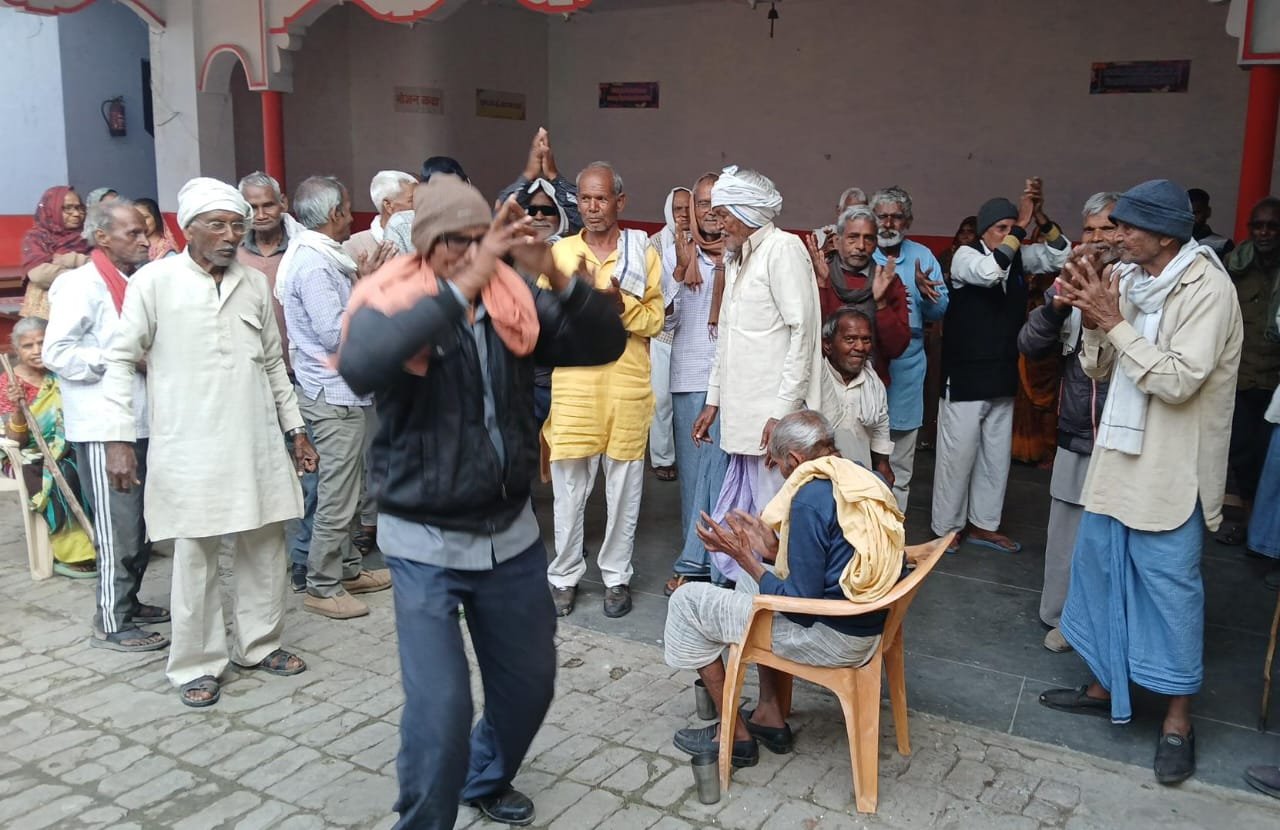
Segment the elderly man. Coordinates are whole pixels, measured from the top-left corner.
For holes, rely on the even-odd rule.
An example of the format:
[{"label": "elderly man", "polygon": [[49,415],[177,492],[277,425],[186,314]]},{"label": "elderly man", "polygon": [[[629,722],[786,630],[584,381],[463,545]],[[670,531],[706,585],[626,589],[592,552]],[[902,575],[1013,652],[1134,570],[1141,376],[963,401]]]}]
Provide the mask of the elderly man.
[{"label": "elderly man", "polygon": [[663,329],[664,308],[659,257],[642,231],[623,231],[617,223],[626,201],[622,178],[606,162],[595,162],[584,168],[577,178],[578,201],[585,227],[581,233],[558,241],[552,248],[557,268],[568,274],[583,268],[594,278],[596,288],[609,293],[630,336],[621,358],[605,366],[563,367],[553,373],[551,410],[542,430],[549,452],[554,501],[556,555],[546,571],[559,617],[573,612],[578,586],[587,569],[583,549],[585,508],[600,466],[604,467],[607,518],[605,534],[597,559],[605,587],[604,616],[617,619],[631,611],[632,556],[643,482],[644,452],[654,406],[650,375],[649,341]]},{"label": "elderly man", "polygon": [[533,228],[548,237],[561,237],[581,231],[582,224],[577,202],[577,191],[574,183],[560,175],[547,129],[540,127],[532,140],[525,168],[520,176],[497,196],[500,205],[513,195],[533,219]]},{"label": "elderly man", "polygon": [[1118,229],[1121,264],[1101,271],[1096,256],[1071,262],[1058,282],[1059,291],[1082,313],[1084,370],[1093,378],[1111,378],[1084,490],[1085,509],[1073,554],[1069,590],[1060,625],[1063,635],[1085,661],[1096,680],[1079,688],[1047,690],[1039,700],[1049,708],[1110,717],[1115,724],[1131,720],[1130,682],[1170,698],[1153,760],[1156,780],[1164,785],[1184,781],[1195,772],[1195,750],[1189,706],[1203,679],[1204,592],[1201,571],[1202,535],[1220,524],[1230,426],[1243,336],[1241,314],[1230,279],[1211,249],[1192,240],[1193,217],[1184,189],[1165,179],[1140,184],[1120,196],[1110,214]]},{"label": "elderly man", "polygon": [[364,456],[373,415],[373,396],[354,394],[334,368],[343,325],[343,317],[357,274],[367,274],[380,267],[390,248],[382,244],[375,251],[372,259],[362,257],[358,266],[341,245],[350,235],[351,216],[348,190],[333,177],[311,177],[299,184],[292,203],[302,229],[296,232],[278,273],[274,292],[284,308],[291,339],[298,405],[320,458],[309,548],[305,561],[292,563],[293,580],[305,579],[304,610],[334,619],[348,619],[369,614],[368,606],[353,595],[387,590],[391,585],[388,571],[363,569],[360,553],[352,545],[350,528],[357,515],[364,481]]},{"label": "elderly man", "polygon": [[[127,652],[149,651],[165,647],[169,640],[159,633],[143,630],[140,625],[167,622],[171,613],[162,607],[141,603],[138,596],[151,553],[140,490],[120,491],[110,488],[106,466],[106,442],[111,437],[102,415],[107,351],[114,343],[121,324],[121,312],[130,278],[149,259],[146,230],[134,203],[117,199],[99,203],[89,210],[83,233],[94,244],[89,264],[62,274],[49,289],[50,313],[42,354],[44,366],[58,376],[66,439],[72,443],[84,484],[83,490],[94,524],[98,567],[93,646]],[[133,413],[137,439],[133,447],[139,480],[146,480],[147,431],[145,363],[133,380]]]},{"label": "elderly man", "polygon": [[891,257],[908,296],[908,324],[910,339],[906,347],[889,365],[888,395],[891,432],[894,450],[890,460],[894,475],[893,488],[900,510],[907,510],[918,432],[924,421],[924,390],[927,366],[924,325],[942,319],[948,307],[949,299],[940,264],[932,252],[925,246],[905,237],[914,220],[912,200],[908,192],[899,187],[890,187],[873,194],[870,205],[878,224],[877,249],[873,255],[877,266],[887,265]]},{"label": "elderly man", "polygon": [[[1057,448],[1050,485],[1051,504],[1046,539],[1043,584],[1039,611],[1042,622],[1050,628],[1043,641],[1045,648],[1056,653],[1071,650],[1058,627],[1067,592],[1072,551],[1084,509],[1083,491],[1100,413],[1105,403],[1107,384],[1085,374],[1081,351],[1083,334],[1080,311],[1073,308],[1054,286],[1046,292],[1046,303],[1032,311],[1018,335],[1019,352],[1037,360],[1058,353],[1064,357],[1057,424]],[[1090,197],[1083,207],[1082,252],[1096,252],[1105,263],[1116,259],[1117,231],[1109,214],[1120,194],[1103,192]]]},{"label": "elderly man", "polygon": [[708,381],[716,350],[716,327],[712,322],[717,280],[722,293],[724,241],[720,224],[711,206],[711,192],[719,174],[706,173],[695,182],[692,191],[693,214],[688,241],[676,247],[676,265],[672,275],[677,285],[666,324],[672,334],[672,355],[670,371],[675,448],[678,467],[684,471],[680,478],[682,547],[663,592],[668,596],[686,581],[708,581],[721,576],[713,570],[707,551],[695,532],[698,513],[712,510],[721,490],[729,458],[719,446],[719,423],[713,424],[707,439],[697,443],[692,436],[693,424],[705,406]]},{"label": "elderly man", "polygon": [[[840,223],[838,219],[836,224],[829,225],[814,230],[812,236],[818,244],[823,259],[829,257],[836,251],[836,236],[839,231]],[[866,206],[868,201],[865,191],[857,187],[849,187],[838,197],[836,216],[840,217],[849,209],[856,206]]]},{"label": "elderly man", "polygon": [[[1044,214],[1042,188],[1039,179],[1029,179],[1018,207],[1004,198],[994,198],[983,204],[977,215],[978,240],[957,250],[952,262],[950,299],[944,322],[943,359],[944,394],[939,407],[937,458],[932,505],[932,529],[940,536],[957,531],[952,553],[966,537],[973,544],[1006,553],[1017,553],[1022,545],[999,533],[1011,456],[1013,407],[1019,384],[1017,336],[1026,317],[1027,289],[1024,274],[1054,273],[1061,268],[1071,250],[1059,227]],[[1021,246],[1034,224],[1039,227],[1045,243]]]},{"label": "elderly man", "polygon": [[[552,366],[602,364],[619,359],[627,340],[614,298],[561,271],[544,245],[525,245],[530,223],[511,199],[493,222],[486,201],[475,188],[450,175],[437,175],[416,191],[413,236],[418,255],[398,258],[358,285],[350,305],[350,330],[340,353],[340,373],[359,395],[377,390],[383,430],[373,458],[386,475],[379,502],[380,544],[394,573],[395,608],[405,701],[400,723],[398,829],[446,830],[453,828],[460,798],[498,822],[525,826],[534,820],[533,802],[510,786],[553,697],[555,668],[555,614],[544,583],[546,554],[532,509],[530,487],[537,468],[538,438],[532,417],[534,363]],[[474,728],[468,664],[459,623],[459,607],[464,608],[484,687],[484,712]],[[525,271],[545,273],[550,290],[533,287],[500,261],[511,250]]]},{"label": "elderly man", "polygon": [[[703,512],[700,533],[707,546],[732,557],[744,572],[733,590],[698,582],[682,586],[671,596],[663,641],[666,663],[673,668],[696,670],[718,707],[727,675],[721,656],[726,646],[742,641],[756,593],[815,599],[850,599],[870,603],[885,595],[904,573],[902,518],[889,488],[868,471],[835,455],[835,437],[829,424],[815,411],[801,411],[784,416],[770,434],[769,453],[788,482],[759,518],[738,510],[719,525]],[[834,667],[863,665],[878,647],[887,612],[854,616],[822,618],[796,614],[774,614],[772,625],[773,653],[805,664]],[[792,751],[793,737],[778,698],[778,671],[759,665],[759,699],[750,717],[736,719],[731,763],[736,767],[754,766],[758,760],[758,742],[777,755]],[[720,725],[677,730],[673,745],[691,755],[718,749]],[[854,510],[876,518],[848,533],[847,514]],[[765,569],[760,556],[774,563],[774,570]]]},{"label": "elderly man", "polygon": [[[673,328],[668,321],[661,333],[650,341],[651,376],[655,399],[654,415],[649,432],[649,453],[651,463],[659,480],[672,481],[678,477],[673,431],[673,408],[670,386]],[[692,192],[688,187],[676,187],[669,192],[664,207],[665,227],[650,237],[650,242],[659,253],[662,269],[662,284],[666,310],[670,313],[679,282],[675,279],[675,272],[682,267],[687,268],[687,257],[678,256],[678,247],[686,250],[691,238]]]},{"label": "elderly man", "polygon": [[[732,166],[724,169],[712,190],[712,203],[723,231],[728,262],[716,354],[708,384],[706,404],[693,426],[693,441],[704,441],[718,416],[722,417],[720,446],[731,459],[713,515],[720,519],[734,508],[756,514],[780,489],[784,480],[766,455],[770,434],[780,418],[821,400],[820,314],[815,275],[805,244],[797,237],[772,224],[782,208],[783,198],[770,179],[757,172]],[[742,569],[726,555],[713,552],[712,559],[727,579],[736,580]]]},{"label": "elderly man", "polygon": [[[316,459],[283,364],[267,279],[259,272],[237,263],[236,252],[252,209],[233,186],[207,177],[190,180],[178,193],[178,220],[189,242],[184,253],[154,262],[135,276],[126,294],[120,326],[107,352],[101,413],[108,475],[115,490],[138,486],[133,382],[139,362],[146,356],[150,438],[144,499],[147,528],[154,539],[175,538],[172,591],[172,641],[166,673],[187,706],[204,707],[216,703],[220,695],[219,677],[230,665],[288,676],[306,670],[304,661],[280,648],[286,587],[284,522],[301,515],[301,496],[295,473],[315,468]],[[222,601],[219,597],[218,552],[225,537],[234,547],[231,575],[234,645],[228,654]],[[281,433],[293,441],[292,460],[281,443]]]},{"label": "elderly man", "polygon": [[826,364],[823,379],[823,397],[821,411],[835,430],[836,446],[841,455],[879,473],[889,486],[893,486],[893,474],[889,460],[893,447],[890,435],[888,404],[884,387],[876,373],[864,371],[871,357],[874,339],[872,319],[864,312],[854,307],[843,307],[826,318],[822,332],[822,349]]},{"label": "elderly man", "polygon": [[911,342],[906,287],[896,276],[896,260],[891,257],[884,264],[874,265],[873,256],[877,249],[878,233],[876,216],[867,206],[853,206],[842,213],[837,224],[835,250],[826,258],[822,257],[813,237],[807,240],[818,282],[821,313],[824,320],[838,309],[847,306],[857,308],[873,321],[872,335],[873,339],[872,366],[886,387],[890,382],[890,362],[902,354]]},{"label": "elderly man", "polygon": [[[1230,467],[1241,497],[1249,506],[1253,502],[1267,453],[1272,426],[1264,417],[1280,375],[1280,334],[1274,321],[1280,308],[1280,199],[1268,196],[1252,208],[1249,221],[1249,238],[1228,256],[1224,263],[1235,285],[1243,317],[1244,339],[1238,378],[1229,454]],[[1240,545],[1247,540],[1243,525],[1232,524],[1216,537],[1223,544]]]},{"label": "elderly man", "polygon": [[381,254],[380,249],[385,247],[394,255],[394,244],[385,238],[386,224],[394,214],[403,211],[411,211],[414,189],[418,181],[417,177],[403,171],[383,170],[374,175],[370,185],[371,200],[378,212],[369,229],[354,234],[342,244],[348,256],[358,263],[363,258],[371,261]]}]

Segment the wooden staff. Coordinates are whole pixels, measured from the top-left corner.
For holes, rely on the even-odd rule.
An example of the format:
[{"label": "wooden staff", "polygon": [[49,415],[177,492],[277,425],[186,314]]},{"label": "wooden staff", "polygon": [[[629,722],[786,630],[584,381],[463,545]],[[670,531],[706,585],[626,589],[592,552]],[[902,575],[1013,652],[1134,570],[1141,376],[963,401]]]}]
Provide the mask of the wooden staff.
[{"label": "wooden staff", "polygon": [[[44,466],[50,473],[56,485],[66,501],[72,513],[88,537],[92,545],[96,546],[96,541],[92,525],[75,494],[59,468],[33,416],[24,396],[20,400],[21,410],[31,434],[41,452]],[[11,384],[20,389],[20,382],[7,356],[0,351],[0,363],[7,374]],[[21,476],[21,471],[17,469],[16,474]]]},{"label": "wooden staff", "polygon": [[1280,634],[1280,596],[1278,596],[1275,613],[1270,630],[1269,641],[1264,662],[1264,681],[1259,724],[1260,731],[1265,731],[1266,727],[1271,693],[1273,659],[1276,651],[1278,634]]}]

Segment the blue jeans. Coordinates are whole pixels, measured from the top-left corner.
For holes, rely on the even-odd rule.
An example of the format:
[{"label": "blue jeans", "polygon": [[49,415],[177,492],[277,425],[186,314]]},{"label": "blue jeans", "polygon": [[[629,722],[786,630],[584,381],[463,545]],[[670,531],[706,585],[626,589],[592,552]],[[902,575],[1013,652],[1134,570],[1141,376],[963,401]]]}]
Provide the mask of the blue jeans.
[{"label": "blue jeans", "polygon": [[[307,566],[308,560],[313,522],[317,501],[318,474],[314,472],[305,473],[299,478],[304,500],[304,513],[301,519],[286,521],[285,532],[291,564]],[[291,443],[286,439],[286,448],[292,460],[293,454]],[[314,441],[309,425],[307,431],[308,439]]]},{"label": "blue jeans", "polygon": [[[401,815],[396,830],[452,829],[460,802],[502,793],[509,786],[545,716],[554,694],[556,617],[546,579],[547,554],[540,539],[516,557],[487,571],[464,571],[423,564],[389,555],[405,702],[400,724],[401,744],[397,761],[399,795],[394,809]],[[461,604],[480,670],[485,702],[482,718],[471,728],[473,711],[469,671],[457,610]]]},{"label": "blue jeans", "polygon": [[693,424],[705,406],[706,392],[672,393],[676,463],[680,471],[681,523],[683,546],[672,570],[679,575],[705,577],[716,577],[706,551],[695,530],[700,511],[711,512],[720,494],[728,464],[728,455],[720,449],[720,422],[718,417],[708,432],[712,442],[695,447],[691,438]]}]

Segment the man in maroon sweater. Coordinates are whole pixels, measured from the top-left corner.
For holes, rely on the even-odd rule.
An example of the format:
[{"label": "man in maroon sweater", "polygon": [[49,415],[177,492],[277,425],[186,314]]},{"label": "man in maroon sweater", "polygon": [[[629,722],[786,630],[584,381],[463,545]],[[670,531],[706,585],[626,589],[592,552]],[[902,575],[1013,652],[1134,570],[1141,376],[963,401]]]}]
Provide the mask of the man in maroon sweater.
[{"label": "man in maroon sweater", "polygon": [[878,246],[878,224],[874,213],[866,205],[856,205],[845,210],[836,225],[835,250],[827,259],[820,255],[813,236],[806,240],[818,282],[821,311],[824,321],[834,311],[844,306],[856,307],[874,321],[872,364],[886,389],[890,383],[889,363],[907,350],[911,337],[908,316],[908,302],[905,286],[895,273],[894,258],[890,257],[886,265],[877,267],[871,259]]}]

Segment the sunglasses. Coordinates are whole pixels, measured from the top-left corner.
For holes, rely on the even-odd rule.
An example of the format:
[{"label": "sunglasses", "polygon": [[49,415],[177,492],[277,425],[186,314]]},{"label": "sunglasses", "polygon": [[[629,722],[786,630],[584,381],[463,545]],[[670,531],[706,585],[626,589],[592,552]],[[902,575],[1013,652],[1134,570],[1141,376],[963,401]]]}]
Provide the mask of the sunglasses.
[{"label": "sunglasses", "polygon": [[556,206],[552,205],[529,205],[526,209],[527,215],[531,217],[543,216],[542,217],[554,218],[558,216],[559,212]]},{"label": "sunglasses", "polygon": [[440,241],[444,243],[451,252],[456,253],[465,253],[472,245],[479,244],[483,239],[486,234],[480,234],[475,236],[471,236],[455,234],[445,234],[440,237]]}]

